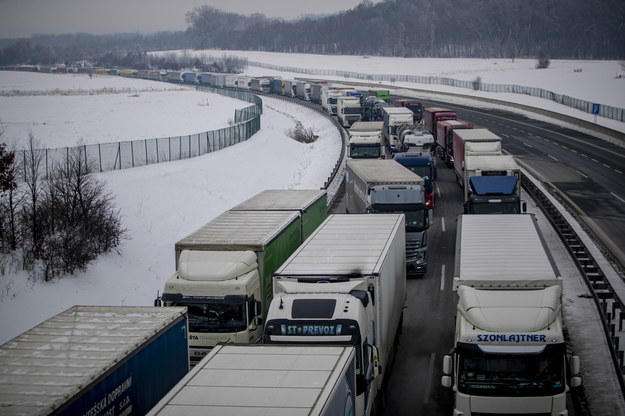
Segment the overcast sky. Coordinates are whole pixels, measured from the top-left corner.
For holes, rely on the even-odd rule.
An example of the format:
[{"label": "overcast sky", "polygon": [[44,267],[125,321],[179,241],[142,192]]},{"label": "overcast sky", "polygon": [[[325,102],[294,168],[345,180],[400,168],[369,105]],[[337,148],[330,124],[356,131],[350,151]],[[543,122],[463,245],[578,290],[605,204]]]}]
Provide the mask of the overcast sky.
[{"label": "overcast sky", "polygon": [[363,0],[0,0],[0,38],[19,37],[29,37],[33,34],[54,34],[83,32],[97,34],[128,32],[150,33],[165,30],[186,30],[185,13],[205,4],[221,10],[243,14],[262,13],[269,17],[295,18],[302,14],[319,13],[333,13],[353,8]]}]

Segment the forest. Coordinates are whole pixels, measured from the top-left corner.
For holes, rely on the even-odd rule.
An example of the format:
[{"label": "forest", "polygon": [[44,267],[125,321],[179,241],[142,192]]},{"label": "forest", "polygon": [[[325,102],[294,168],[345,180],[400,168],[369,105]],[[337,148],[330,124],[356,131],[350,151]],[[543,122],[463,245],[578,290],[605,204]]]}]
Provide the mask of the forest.
[{"label": "forest", "polygon": [[195,49],[250,50],[280,52],[417,57],[530,58],[547,57],[553,59],[612,59],[621,60],[625,58],[625,2],[617,0],[388,0],[374,4],[365,0],[353,9],[329,16],[307,17],[296,20],[271,19],[259,13],[248,16],[223,12],[207,5],[196,8],[186,13],[187,31],[135,34],[92,35],[88,34],[38,35],[28,39],[0,39],[0,65],[23,64],[54,64],[87,61],[100,66],[146,68],[156,64],[148,59],[147,52],[156,50]]}]

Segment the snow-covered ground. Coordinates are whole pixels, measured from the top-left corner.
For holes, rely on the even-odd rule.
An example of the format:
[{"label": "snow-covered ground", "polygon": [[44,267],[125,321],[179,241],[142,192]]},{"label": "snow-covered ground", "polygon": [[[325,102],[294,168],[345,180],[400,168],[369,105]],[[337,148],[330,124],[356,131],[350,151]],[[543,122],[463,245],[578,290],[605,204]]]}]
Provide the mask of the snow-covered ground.
[{"label": "snow-covered ground", "polygon": [[[150,305],[166,279],[173,271],[175,242],[227,209],[264,189],[317,189],[323,186],[335,163],[340,150],[340,135],[326,118],[310,110],[270,98],[263,98],[264,108],[261,131],[244,143],[193,159],[98,174],[115,196],[131,238],[125,242],[120,252],[104,255],[88,270],[52,283],[31,281],[25,273],[15,270],[0,276],[0,345],[42,321],[76,304],[103,305]],[[0,120],[6,129],[3,140],[21,142],[31,130],[45,148],[70,146],[81,140],[86,143],[190,134],[227,126],[236,109],[250,104],[216,95],[161,83],[104,76],[27,74],[0,71]],[[538,86],[591,101],[625,107],[625,79],[615,78],[622,71],[617,62],[554,61],[548,70],[536,70],[531,60],[429,60],[417,61],[401,58],[333,57],[310,55],[241,53],[253,60],[299,67],[340,69],[361,72],[449,76],[460,79],[474,79],[477,75],[485,82]],[[314,129],[321,139],[312,144],[301,144],[287,137],[285,131],[295,126],[297,120]],[[575,306],[586,302],[582,287],[565,294],[565,309],[578,310]],[[622,399],[615,400],[613,392],[599,392],[601,401],[610,405],[610,414],[623,410]],[[542,107],[556,105],[547,101],[525,96],[514,96],[512,101]],[[271,75],[277,72],[250,67],[249,75]],[[421,85],[399,86],[443,90],[443,86]],[[558,106],[566,115],[579,112]],[[279,73],[285,78],[293,78],[299,74]],[[617,123],[615,128],[625,131],[625,123]],[[462,94],[476,93],[463,89]]]}]

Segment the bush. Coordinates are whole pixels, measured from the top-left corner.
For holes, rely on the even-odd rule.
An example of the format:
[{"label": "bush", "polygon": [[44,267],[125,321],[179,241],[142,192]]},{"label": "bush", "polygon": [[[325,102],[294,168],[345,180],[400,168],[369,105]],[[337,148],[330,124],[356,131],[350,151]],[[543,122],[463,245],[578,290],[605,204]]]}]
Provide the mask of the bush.
[{"label": "bush", "polygon": [[297,121],[295,127],[285,132],[287,136],[299,142],[304,143],[314,143],[319,136],[314,134],[314,128],[304,128],[301,122]]},{"label": "bush", "polygon": [[481,77],[477,76],[472,82],[472,86],[475,91],[479,91],[481,87],[481,83],[482,83]]},{"label": "bush", "polygon": [[536,69],[544,69],[548,68],[550,64],[550,60],[543,54],[541,54],[537,59]]}]

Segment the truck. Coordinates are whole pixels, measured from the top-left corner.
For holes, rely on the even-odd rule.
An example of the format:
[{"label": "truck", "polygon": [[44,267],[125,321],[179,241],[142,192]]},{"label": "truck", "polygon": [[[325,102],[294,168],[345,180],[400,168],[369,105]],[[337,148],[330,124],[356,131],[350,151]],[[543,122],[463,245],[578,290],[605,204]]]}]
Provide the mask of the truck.
[{"label": "truck", "polygon": [[437,124],[442,121],[451,120],[456,120],[457,118],[456,112],[452,110],[447,108],[437,107],[429,107],[423,109],[423,123],[426,129],[433,135],[436,142],[439,143],[439,140],[437,134]]},{"label": "truck", "polygon": [[267,415],[302,415],[319,416],[354,415],[356,386],[356,357],[353,346],[345,345],[326,346],[310,345],[301,346],[277,345],[219,345],[182,380],[149,412],[147,416],[184,415],[196,414],[213,415],[225,414],[238,415],[248,414]]},{"label": "truck", "polygon": [[405,107],[409,109],[413,112],[413,123],[420,123],[423,118],[423,106],[420,101],[412,99],[397,99],[393,100],[394,107]]},{"label": "truck", "polygon": [[370,158],[379,159],[385,157],[385,148],[382,141],[382,134],[383,122],[369,121],[357,121],[349,128],[349,149],[348,156],[351,158]]},{"label": "truck", "polygon": [[36,326],[0,346],[0,366],[2,373],[0,380],[0,413],[7,416],[68,415],[145,414],[189,372],[186,308],[123,307],[115,306],[73,306]]},{"label": "truck", "polygon": [[427,230],[430,225],[432,214],[426,207],[425,194],[425,186],[423,178],[411,171],[394,160],[358,159],[348,159],[346,163],[345,180],[345,189],[346,209],[347,213],[392,213],[399,212],[405,214],[406,257],[406,268],[410,274],[423,275],[427,270]]},{"label": "truck", "polygon": [[350,95],[342,95],[337,98],[337,117],[340,124],[344,127],[350,127],[354,123],[361,120],[361,111],[360,98],[356,96]]},{"label": "truck", "polygon": [[434,209],[434,195],[435,183],[437,175],[437,167],[434,157],[428,152],[414,152],[410,150],[407,152],[393,154],[393,159],[403,166],[419,176],[424,180],[425,206],[428,209]]},{"label": "truck", "polygon": [[502,155],[502,138],[486,129],[454,129],[452,132],[454,162],[453,166],[457,184],[464,190],[464,200],[466,203],[468,192],[468,186],[465,186],[465,158],[469,156],[477,156]]},{"label": "truck", "polygon": [[338,97],[344,95],[340,89],[328,88],[324,88],[321,93],[321,102],[322,108],[327,114],[332,115],[337,115],[337,109]]},{"label": "truck", "polygon": [[453,153],[453,142],[452,131],[455,129],[468,129],[473,128],[472,124],[468,122],[460,120],[445,120],[443,121],[438,121],[436,125],[435,146],[435,152],[441,160],[443,160],[448,167],[453,167],[454,160]]},{"label": "truck", "polygon": [[304,81],[295,81],[295,96],[300,99],[302,100],[309,101],[310,99],[310,84],[309,84]]},{"label": "truck", "polygon": [[468,155],[465,160],[464,175],[465,193],[464,212],[471,214],[518,214],[526,211],[526,204],[521,200],[520,189],[520,169],[514,157],[510,155]]},{"label": "truck", "polygon": [[397,130],[403,125],[412,126],[413,124],[413,112],[405,107],[389,107],[391,106],[382,108],[382,113],[384,126],[383,131],[383,138],[387,147],[388,147],[391,153],[403,151],[403,143],[400,141],[400,137]]},{"label": "truck", "polygon": [[390,106],[389,104],[381,98],[371,95],[372,96],[361,97],[361,112],[363,121],[383,121],[382,108]]},{"label": "truck", "polygon": [[317,104],[321,104],[321,98],[322,90],[326,87],[327,83],[321,84],[323,83],[313,83],[311,84],[310,85],[310,101]]},{"label": "truck", "polygon": [[562,279],[539,229],[533,215],[465,215],[460,215],[457,230],[454,287],[457,293],[456,324],[454,346],[451,353],[443,358],[442,385],[454,389],[454,415],[489,414],[567,415],[566,392],[581,384],[579,357],[568,355],[562,324]]},{"label": "truck", "polygon": [[262,323],[272,295],[271,275],[278,267],[302,242],[300,213],[293,211],[226,211],[208,223],[175,244],[176,271],[165,283],[162,295],[155,300],[155,306],[187,306],[189,317],[189,352],[192,366],[196,364],[213,347],[220,342],[254,343],[262,337]]},{"label": "truck", "polygon": [[355,347],[357,359],[356,367],[355,415],[369,415],[380,409],[384,385],[390,373],[403,319],[403,311],[406,304],[405,239],[404,214],[354,215],[332,214],[274,274],[274,297],[270,306],[265,327],[264,344],[318,344],[349,345]]},{"label": "truck", "polygon": [[328,205],[327,192],[323,190],[293,189],[271,189],[262,191],[230,209],[232,211],[264,211],[295,212],[299,213],[302,241],[309,237],[312,233],[326,218],[328,214]]}]

